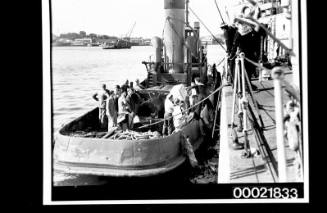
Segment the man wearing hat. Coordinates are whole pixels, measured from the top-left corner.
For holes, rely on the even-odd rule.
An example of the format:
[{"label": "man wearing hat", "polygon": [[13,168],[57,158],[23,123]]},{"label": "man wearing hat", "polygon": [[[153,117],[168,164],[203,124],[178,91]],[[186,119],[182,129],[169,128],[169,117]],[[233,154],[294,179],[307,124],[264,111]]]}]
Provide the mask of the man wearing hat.
[{"label": "man wearing hat", "polygon": [[228,69],[230,69],[226,72],[231,75],[231,79],[233,83],[234,76],[234,72],[235,62],[234,57],[231,56],[234,40],[235,36],[237,32],[237,28],[235,26],[231,25],[232,26],[225,24],[227,23],[223,23],[220,27],[223,31],[223,35],[225,40],[226,46],[226,52],[228,55]]},{"label": "man wearing hat", "polygon": [[[207,87],[201,80],[199,77],[197,77],[194,79],[195,85],[193,86],[188,88],[188,89],[192,89],[196,87],[197,89],[197,93],[198,93],[196,97],[196,101],[194,101],[193,105],[194,105],[200,102],[210,94]],[[196,117],[199,117],[201,112],[203,102],[195,107],[194,112]],[[212,102],[213,100],[211,99],[210,101]]]},{"label": "man wearing hat", "polygon": [[[265,33],[263,29],[260,28],[260,26],[253,22],[253,25],[249,25],[248,23],[252,23],[251,21],[245,18],[251,17],[255,19],[260,17],[260,7],[254,11],[249,6],[244,6],[241,13],[239,17],[235,18],[235,23],[238,29],[234,39],[233,46],[231,50],[231,56],[235,56],[238,53],[244,52],[245,57],[255,62],[258,62],[260,55],[261,37],[265,37]],[[255,74],[256,67],[245,59],[244,63],[246,71],[250,80],[252,75]],[[254,85],[252,85],[252,89],[255,90],[258,88]],[[251,4],[254,4],[254,1],[251,1]]]}]

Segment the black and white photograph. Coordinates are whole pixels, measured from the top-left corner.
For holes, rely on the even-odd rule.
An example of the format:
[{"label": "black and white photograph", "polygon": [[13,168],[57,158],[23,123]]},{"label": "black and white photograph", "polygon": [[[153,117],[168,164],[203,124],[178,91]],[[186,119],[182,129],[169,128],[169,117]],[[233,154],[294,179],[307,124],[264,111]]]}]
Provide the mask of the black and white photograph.
[{"label": "black and white photograph", "polygon": [[180,203],[307,203],[309,199],[307,59],[306,1],[298,0],[72,0],[43,0],[42,5],[43,57],[43,204],[48,205],[85,204],[118,204],[149,203],[153,204]]}]

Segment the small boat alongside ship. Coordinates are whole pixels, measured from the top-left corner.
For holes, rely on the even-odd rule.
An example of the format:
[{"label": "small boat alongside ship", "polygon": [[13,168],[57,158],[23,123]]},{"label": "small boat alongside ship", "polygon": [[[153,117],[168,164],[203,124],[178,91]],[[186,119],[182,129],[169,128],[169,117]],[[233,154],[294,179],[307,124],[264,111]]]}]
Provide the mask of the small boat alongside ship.
[{"label": "small boat alongside ship", "polygon": [[[139,115],[141,121],[134,125],[134,129],[119,133],[123,136],[133,132],[134,136],[130,138],[113,136],[118,130],[114,130],[110,133],[105,129],[101,129],[98,117],[98,108],[93,109],[80,117],[63,126],[55,135],[54,156],[54,169],[65,173],[104,176],[139,177],[156,175],[168,172],[180,166],[186,159],[182,146],[183,140],[189,140],[195,152],[205,139],[200,130],[199,119],[188,117],[180,130],[166,136],[161,135],[163,115],[163,103],[166,96],[175,85],[181,85],[190,86],[192,80],[196,77],[202,77],[207,75],[207,65],[199,37],[200,26],[198,22],[194,22],[194,27],[190,27],[185,11],[188,7],[188,1],[182,0],[164,0],[165,18],[169,24],[165,24],[163,38],[155,37],[151,40],[154,51],[153,61],[142,62],[146,67],[148,77],[141,83],[145,88],[138,91],[145,103],[150,103],[157,117],[154,118],[148,115]],[[128,42],[118,41],[119,45],[109,45],[102,48],[105,49],[130,48]],[[141,114],[147,114],[145,109]]]}]

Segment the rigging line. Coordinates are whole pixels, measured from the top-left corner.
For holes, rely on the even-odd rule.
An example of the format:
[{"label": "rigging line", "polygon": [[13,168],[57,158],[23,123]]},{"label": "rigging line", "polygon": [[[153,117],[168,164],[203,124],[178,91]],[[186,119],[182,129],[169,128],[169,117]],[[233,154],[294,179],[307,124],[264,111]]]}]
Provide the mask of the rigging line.
[{"label": "rigging line", "polygon": [[182,37],[182,35],[181,37],[175,29],[173,25],[170,21],[170,19],[173,19],[171,17],[167,17],[168,23],[169,21],[170,26],[172,29],[182,42],[185,47],[190,51],[193,52],[191,51],[191,47],[188,46],[190,45],[187,45]]},{"label": "rigging line", "polygon": [[227,10],[227,6],[225,4],[225,12],[230,23],[230,18],[229,14]]},{"label": "rigging line", "polygon": [[227,85],[222,85],[213,92],[205,98],[200,101],[192,106],[173,116],[171,116],[160,121],[150,124],[139,127],[137,128],[139,129],[151,126],[157,124],[164,122],[166,120],[168,120],[176,116],[184,113],[185,112],[186,112],[191,109],[194,108],[202,103],[208,99],[223,88],[224,87]]},{"label": "rigging line", "polygon": [[[292,86],[288,81],[284,80],[282,80],[282,81],[284,85],[285,91],[298,101],[300,101],[299,91]],[[273,71],[269,69],[264,67],[258,63],[255,62],[249,59],[244,56],[245,59],[249,62],[256,66],[269,72],[271,72]]]},{"label": "rigging line", "polygon": [[212,131],[212,138],[214,138],[214,134],[217,120],[218,111],[220,107],[220,103],[219,105],[221,96],[221,91],[219,91],[218,94],[218,96],[217,100],[215,113],[214,124]]},{"label": "rigging line", "polygon": [[[276,182],[275,176],[272,170],[270,163],[267,158],[269,158],[269,157],[263,147],[265,146],[260,142],[257,130],[255,129],[254,128],[256,143],[257,141],[257,145],[259,149],[264,156],[262,157],[268,167],[270,173],[272,177],[274,182]],[[251,120],[252,122],[253,125],[253,120]]]},{"label": "rigging line", "polygon": [[226,49],[221,43],[213,34],[203,22],[195,13],[190,7],[189,9],[193,14],[202,24],[207,30],[211,35],[218,43],[223,49],[225,52],[226,50]]},{"label": "rigging line", "polygon": [[292,50],[292,49],[289,48],[276,37],[264,26],[255,19],[252,17],[248,17],[250,20],[254,22],[262,28],[271,38],[275,41],[283,48],[287,51],[293,56],[295,56],[295,54]]},{"label": "rigging line", "polygon": [[[184,24],[189,27],[190,27],[190,28],[192,31],[194,35],[197,42],[201,42],[199,37],[198,37],[196,32],[195,31],[193,27],[192,27],[187,23],[186,22],[176,18],[168,17],[166,18],[169,19],[170,19],[178,21]],[[189,51],[191,51],[191,54],[194,55],[191,50],[191,48],[192,47],[190,47],[186,44],[184,40],[183,40],[184,42],[183,43]],[[175,30],[174,30],[175,32],[177,31]],[[179,36],[178,33],[177,35]]]},{"label": "rigging line", "polygon": [[271,167],[270,162],[266,159],[270,157],[269,156],[265,150],[264,147],[264,145],[261,140],[260,142],[260,136],[259,138],[258,132],[259,130],[257,129],[254,121],[253,118],[251,119],[249,114],[247,115],[252,124],[253,125],[251,125],[254,131],[254,135],[256,140],[257,146],[262,154],[263,156],[262,158],[266,163],[268,165],[269,171],[272,177],[274,182],[276,182],[274,174]]},{"label": "rigging line", "polygon": [[225,23],[225,22],[223,18],[220,10],[216,1],[217,0],[214,0],[216,6],[219,13],[221,19],[223,23],[224,25]]},{"label": "rigging line", "polygon": [[169,18],[170,19],[178,21],[185,24],[186,26],[190,27],[190,28],[194,34],[197,40],[201,39],[196,35],[194,28],[189,25],[185,22],[179,19],[170,17],[167,17],[167,20]]},{"label": "rigging line", "polygon": [[252,158],[251,156],[252,163],[254,170],[255,175],[257,180],[257,183],[259,183],[259,180],[256,167],[254,160],[253,156]]},{"label": "rigging line", "polygon": [[258,123],[257,120],[254,119],[255,117],[252,108],[250,104],[248,107],[249,110],[248,111],[253,119],[252,120],[253,120],[254,130],[255,128],[257,132],[260,140],[264,146],[267,153],[270,159],[270,160],[275,172],[277,175],[278,177],[278,169],[277,162],[271,150],[266,138],[265,137],[263,132],[260,128]]},{"label": "rigging line", "polygon": [[224,62],[225,58],[224,58],[215,66],[218,67],[219,66]]},{"label": "rigging line", "polygon": [[164,26],[162,32],[162,40],[164,37],[165,27],[168,20],[168,16],[165,21]]},{"label": "rigging line", "polygon": [[249,59],[245,56],[243,57],[249,62],[261,69],[265,70],[269,72],[273,71],[263,66],[258,63],[255,62]]},{"label": "rigging line", "polygon": [[[175,33],[179,38],[182,42],[185,47],[191,52],[192,52],[191,47],[187,44],[186,43],[182,37],[183,36],[180,36],[174,27],[172,23],[171,21],[170,23],[170,19],[176,20],[181,22],[184,23],[186,22],[181,21],[181,20],[169,17],[167,17],[168,23],[169,21],[170,26],[173,30]],[[196,38],[199,42],[199,38],[197,37]],[[191,28],[193,31],[193,32],[195,31]]]}]

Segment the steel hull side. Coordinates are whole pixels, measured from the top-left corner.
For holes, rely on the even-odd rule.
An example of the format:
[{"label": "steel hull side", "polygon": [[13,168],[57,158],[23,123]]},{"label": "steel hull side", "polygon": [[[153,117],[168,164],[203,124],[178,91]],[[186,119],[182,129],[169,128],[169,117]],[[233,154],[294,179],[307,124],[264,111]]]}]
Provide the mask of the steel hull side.
[{"label": "steel hull side", "polygon": [[113,140],[97,138],[93,138],[71,137],[58,133],[55,138],[54,159],[54,169],[69,173],[98,175],[105,176],[147,176],[159,174],[167,172],[177,167],[183,163],[185,159],[181,151],[181,132],[189,137],[195,150],[199,147],[203,140],[199,130],[199,121],[195,120],[185,126],[182,131],[173,134],[167,137],[157,139],[145,140],[137,140],[133,141],[129,140]]}]

